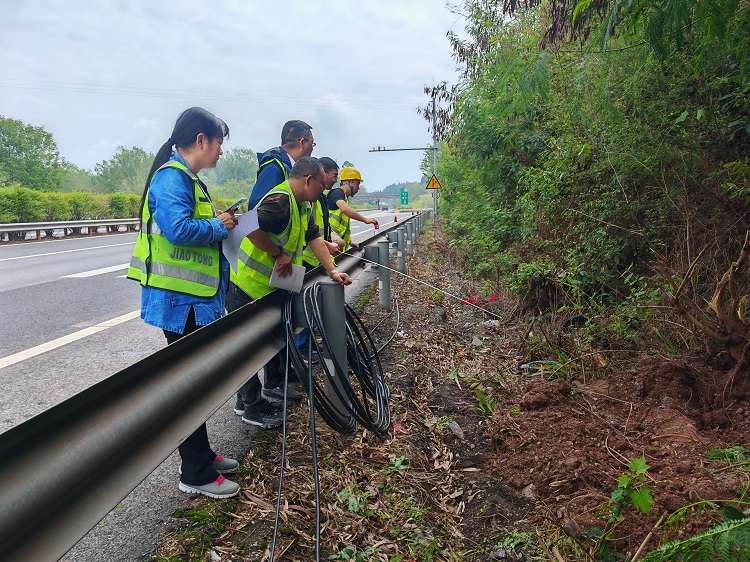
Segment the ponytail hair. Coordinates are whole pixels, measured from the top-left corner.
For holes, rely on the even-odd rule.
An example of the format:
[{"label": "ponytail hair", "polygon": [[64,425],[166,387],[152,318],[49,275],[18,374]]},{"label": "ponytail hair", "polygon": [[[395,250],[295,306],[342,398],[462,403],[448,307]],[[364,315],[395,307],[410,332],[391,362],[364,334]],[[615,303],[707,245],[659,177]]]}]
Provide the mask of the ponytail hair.
[{"label": "ponytail hair", "polygon": [[220,138],[226,138],[229,134],[229,129],[224,121],[205,109],[198,107],[193,107],[184,111],[178,116],[171,135],[158,151],[146,179],[140,207],[140,217],[146,204],[148,189],[152,179],[157,170],[170,159],[174,148],[186,148],[195,144],[198,134],[203,133],[209,141]]}]

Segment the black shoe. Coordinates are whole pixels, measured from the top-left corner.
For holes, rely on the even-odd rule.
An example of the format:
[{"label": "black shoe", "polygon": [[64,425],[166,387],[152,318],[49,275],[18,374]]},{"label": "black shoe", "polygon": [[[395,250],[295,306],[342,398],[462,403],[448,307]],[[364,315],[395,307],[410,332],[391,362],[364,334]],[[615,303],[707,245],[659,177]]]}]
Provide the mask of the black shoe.
[{"label": "black shoe", "polygon": [[[266,389],[265,387],[262,391],[262,396],[267,399],[278,401],[283,401],[284,397],[284,389],[280,387]],[[303,395],[287,384],[287,391],[286,395],[287,399],[292,401],[301,402]]]},{"label": "black shoe", "polygon": [[[255,406],[260,408],[267,407],[272,408],[280,412],[283,408],[283,404],[279,402],[271,402],[261,397],[260,402]],[[238,398],[235,405],[233,410],[235,414],[239,415],[243,415],[246,409],[246,407],[242,400]]]},{"label": "black shoe", "polygon": [[[312,360],[312,364],[317,364],[319,363],[319,359],[317,351],[313,350],[312,355],[311,353]],[[302,361],[307,368],[308,364],[308,352],[306,349],[302,354]]]},{"label": "black shoe", "polygon": [[283,415],[274,408],[268,405],[261,404],[246,408],[241,420],[245,423],[267,429],[279,427],[283,424]]}]

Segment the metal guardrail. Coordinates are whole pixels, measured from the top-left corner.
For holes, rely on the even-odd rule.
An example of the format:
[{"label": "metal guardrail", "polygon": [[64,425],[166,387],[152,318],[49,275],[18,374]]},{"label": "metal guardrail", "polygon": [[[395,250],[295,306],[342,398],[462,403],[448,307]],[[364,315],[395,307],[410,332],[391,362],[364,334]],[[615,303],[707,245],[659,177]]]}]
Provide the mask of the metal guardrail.
[{"label": "metal guardrail", "polygon": [[[165,459],[191,434],[200,422],[206,420],[255,373],[286,345],[276,334],[281,320],[280,309],[260,299],[191,334],[0,435],[0,550],[0,559],[19,561],[56,561],[66,552]],[[350,272],[361,263],[360,253],[338,256],[337,269]],[[363,247],[378,240],[403,222],[384,228],[364,242]],[[423,213],[406,219],[417,222],[418,232],[426,217]],[[312,272],[306,280],[311,283],[325,276]]]},{"label": "metal guardrail", "polygon": [[122,219],[90,219],[75,221],[60,221],[33,223],[6,223],[0,224],[0,233],[17,232],[25,232],[47,230],[86,228],[106,226],[136,226],[140,224],[140,220],[136,218],[124,218]]},{"label": "metal guardrail", "polygon": [[140,220],[136,219],[85,219],[87,220],[73,221],[31,222],[13,222],[0,224],[0,242],[2,242],[6,235],[15,232],[35,232],[37,241],[41,236],[42,230],[64,230],[66,235],[69,228],[70,230],[88,228],[90,234],[95,233],[100,227],[105,226],[108,231],[110,226],[125,226],[130,231],[140,227]]},{"label": "metal guardrail", "polygon": [[[0,233],[19,232],[28,232],[46,230],[71,229],[110,226],[139,226],[140,222],[139,218],[123,218],[119,219],[89,219],[74,221],[58,221],[31,223],[4,223],[0,224]],[[411,209],[401,211],[402,213],[411,212]]]}]

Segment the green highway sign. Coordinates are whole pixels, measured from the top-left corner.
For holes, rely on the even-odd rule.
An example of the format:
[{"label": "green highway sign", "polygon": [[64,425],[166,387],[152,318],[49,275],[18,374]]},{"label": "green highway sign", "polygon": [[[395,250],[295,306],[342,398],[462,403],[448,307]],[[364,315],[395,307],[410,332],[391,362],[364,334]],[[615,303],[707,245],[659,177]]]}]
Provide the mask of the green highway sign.
[{"label": "green highway sign", "polygon": [[408,205],[409,201],[409,194],[407,189],[403,187],[400,190],[400,204],[403,205]]}]

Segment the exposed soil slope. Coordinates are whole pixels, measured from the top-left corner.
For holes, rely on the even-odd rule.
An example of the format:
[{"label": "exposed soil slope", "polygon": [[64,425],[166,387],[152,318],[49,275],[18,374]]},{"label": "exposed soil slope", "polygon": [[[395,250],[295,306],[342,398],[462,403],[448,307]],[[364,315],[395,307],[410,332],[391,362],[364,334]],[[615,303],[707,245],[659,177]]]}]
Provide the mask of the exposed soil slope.
[{"label": "exposed soil slope", "polygon": [[[323,555],[342,560],[395,560],[551,560],[553,546],[569,561],[584,560],[597,541],[592,530],[605,528],[607,503],[630,459],[644,456],[649,467],[645,477],[654,501],[648,516],[630,506],[623,510],[624,519],[610,528],[610,548],[623,554],[635,552],[661,516],[701,499],[732,500],[748,485],[746,473],[731,469],[726,461],[710,460],[705,452],[750,443],[750,379],[744,371],[731,377],[697,357],[678,360],[644,359],[632,369],[602,377],[596,372],[570,380],[549,380],[549,373],[523,370],[529,319],[517,313],[513,301],[502,298],[481,305],[490,315],[439,291],[436,287],[463,298],[482,299],[479,289],[458,278],[446,248],[434,230],[420,237],[416,255],[409,260],[410,275],[432,286],[394,278],[400,316],[397,335],[381,354],[392,393],[393,432],[384,443],[361,431],[355,438],[339,436],[319,422],[318,434],[323,516]],[[265,433],[266,438],[244,463],[252,471],[243,482],[243,496],[222,539],[215,541],[214,554],[226,560],[261,560],[267,557],[277,484],[280,434]],[[278,560],[314,560],[314,497],[306,405],[291,410],[284,488],[283,533],[277,546]],[[677,530],[659,529],[643,551],[657,547],[665,531],[670,538],[685,537],[719,520],[706,512],[684,521]],[[367,325],[374,326],[384,318],[375,290],[361,309]],[[374,334],[382,343],[394,332],[396,314],[389,316]],[[165,543],[165,552],[178,553],[177,535]]]}]

